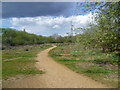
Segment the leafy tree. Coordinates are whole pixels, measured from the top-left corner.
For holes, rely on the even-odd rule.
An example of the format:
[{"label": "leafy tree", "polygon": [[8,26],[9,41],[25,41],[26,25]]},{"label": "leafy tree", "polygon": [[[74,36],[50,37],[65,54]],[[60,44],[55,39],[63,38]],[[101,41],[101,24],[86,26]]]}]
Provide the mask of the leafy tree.
[{"label": "leafy tree", "polygon": [[[92,3],[80,3],[81,7],[83,6],[86,7],[82,10],[85,11],[90,11],[94,13],[97,13],[95,14],[97,15],[93,14],[94,15],[95,23],[91,23],[89,27],[89,28],[85,29],[83,34],[79,35],[77,35],[77,42],[84,44],[87,47],[94,46],[94,48],[97,47],[102,48],[103,52],[110,51],[118,50],[120,49],[119,44],[120,46],[120,40],[119,42],[120,36],[120,30],[119,21],[120,17],[119,14],[120,6],[120,2],[96,2]],[[94,9],[96,9],[96,11],[91,11]]]}]

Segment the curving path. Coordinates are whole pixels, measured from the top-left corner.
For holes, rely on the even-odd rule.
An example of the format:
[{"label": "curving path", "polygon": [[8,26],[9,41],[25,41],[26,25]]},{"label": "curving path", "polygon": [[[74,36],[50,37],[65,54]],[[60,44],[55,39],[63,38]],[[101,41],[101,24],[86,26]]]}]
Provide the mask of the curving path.
[{"label": "curving path", "polygon": [[56,47],[57,46],[54,46],[50,48],[43,51],[39,53],[36,59],[39,61],[36,63],[36,67],[40,70],[44,70],[46,72],[45,74],[41,74],[33,75],[23,79],[16,80],[13,82],[9,83],[9,85],[5,87],[10,88],[106,88],[108,87],[104,85],[93,80],[88,77],[78,74],[69,69],[63,65],[60,64],[56,62],[50,57],[48,56],[48,52],[52,49]]}]

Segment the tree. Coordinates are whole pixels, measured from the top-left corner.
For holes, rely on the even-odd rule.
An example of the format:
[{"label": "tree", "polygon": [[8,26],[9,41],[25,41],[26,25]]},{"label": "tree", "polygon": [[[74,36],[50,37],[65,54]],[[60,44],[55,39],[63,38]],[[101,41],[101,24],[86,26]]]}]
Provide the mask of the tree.
[{"label": "tree", "polygon": [[[119,21],[120,17],[119,14],[120,6],[120,2],[95,2],[91,3],[80,3],[81,6],[80,7],[84,6],[83,12],[84,11],[90,11],[94,13],[96,13],[96,15],[94,14],[95,21],[95,25],[94,23],[90,24],[89,28],[83,31],[85,32],[81,35],[77,35],[78,38],[79,36],[79,40],[77,37],[77,41],[79,41],[79,42],[84,44],[87,48],[88,47],[92,45],[96,47],[102,48],[103,52],[110,51],[118,50],[120,49],[119,44],[120,46],[120,40],[119,42],[120,36],[120,30]],[[96,9],[96,11],[91,11],[94,9]]]}]

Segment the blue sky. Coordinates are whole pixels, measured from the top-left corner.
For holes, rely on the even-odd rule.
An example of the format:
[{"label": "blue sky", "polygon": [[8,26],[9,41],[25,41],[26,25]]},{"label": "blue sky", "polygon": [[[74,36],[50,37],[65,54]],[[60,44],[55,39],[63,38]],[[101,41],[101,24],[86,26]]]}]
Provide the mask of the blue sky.
[{"label": "blue sky", "polygon": [[[74,27],[87,27],[90,21],[90,17],[92,17],[92,15],[89,10],[86,14],[84,13],[80,13],[76,6],[78,5],[74,2],[5,2],[3,3],[2,4],[2,27],[5,28],[13,28],[18,30],[22,30],[25,28],[27,32],[36,34],[40,35],[49,36],[55,33],[57,33],[63,36],[67,34],[66,33],[70,31],[70,24],[71,20],[74,24]],[[80,14],[78,15],[77,15],[78,13]]]}]

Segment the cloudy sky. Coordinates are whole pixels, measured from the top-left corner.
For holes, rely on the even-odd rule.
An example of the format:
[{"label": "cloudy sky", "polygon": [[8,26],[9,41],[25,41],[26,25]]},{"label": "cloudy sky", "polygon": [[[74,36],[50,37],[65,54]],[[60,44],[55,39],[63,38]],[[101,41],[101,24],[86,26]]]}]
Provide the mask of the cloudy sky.
[{"label": "cloudy sky", "polygon": [[57,33],[63,36],[65,36],[68,31],[69,33],[71,26],[71,20],[74,25],[75,28],[80,27],[86,28],[91,21],[90,17],[92,17],[92,16],[91,12],[87,12],[86,14],[82,13],[78,13],[80,12],[77,7],[77,4],[73,2],[5,2],[3,3],[2,4],[2,27],[5,28],[13,28],[19,30],[27,29],[26,30],[27,32],[36,34],[40,35],[49,36],[53,34]]}]

